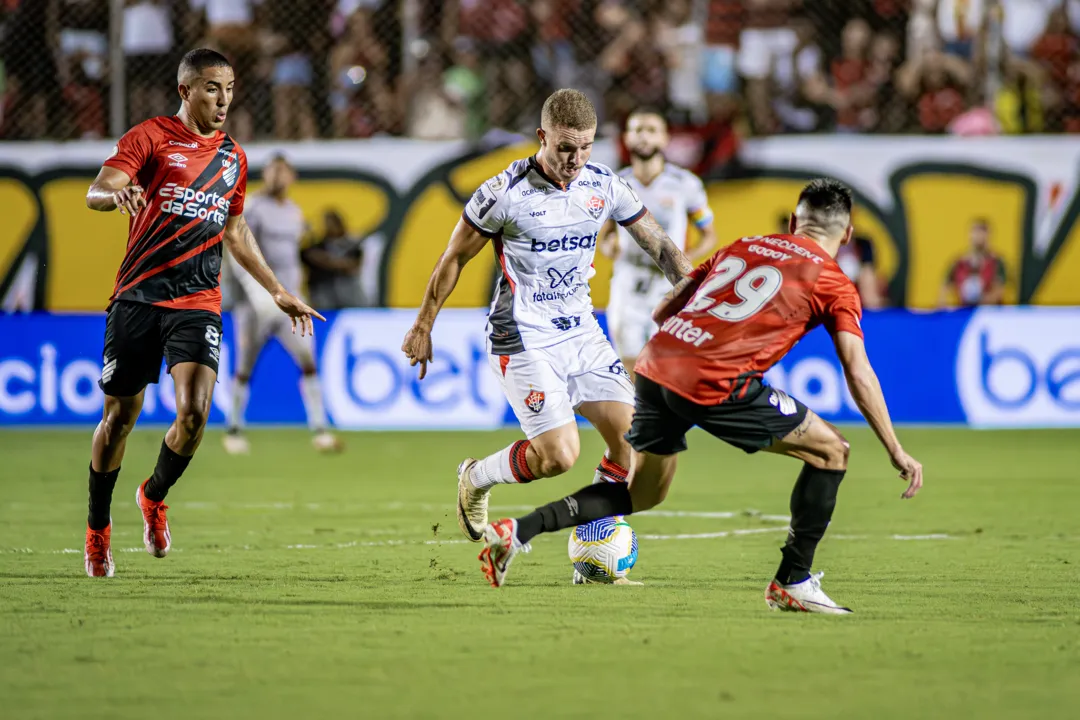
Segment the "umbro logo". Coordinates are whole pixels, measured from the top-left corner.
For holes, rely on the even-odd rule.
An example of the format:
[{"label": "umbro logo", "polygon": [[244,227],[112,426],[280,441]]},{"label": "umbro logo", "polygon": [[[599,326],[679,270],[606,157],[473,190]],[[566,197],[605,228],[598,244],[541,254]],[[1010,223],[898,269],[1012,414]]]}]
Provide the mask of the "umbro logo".
[{"label": "umbro logo", "polygon": [[169,154],[168,159],[178,163],[186,163],[188,160],[188,158],[182,154],[178,153],[174,153],[170,155]]}]

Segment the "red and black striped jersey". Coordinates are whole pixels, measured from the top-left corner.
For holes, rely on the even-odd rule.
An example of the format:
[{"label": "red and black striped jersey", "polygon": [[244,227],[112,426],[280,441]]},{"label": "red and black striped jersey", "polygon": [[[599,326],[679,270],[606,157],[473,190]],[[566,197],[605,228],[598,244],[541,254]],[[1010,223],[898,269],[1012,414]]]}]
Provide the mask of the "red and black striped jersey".
[{"label": "red and black striped jersey", "polygon": [[643,350],[635,364],[634,371],[700,405],[718,404],[746,390],[750,378],[759,377],[776,363],[808,332],[823,323],[831,334],[843,331],[861,336],[861,303],[855,286],[820,245],[805,237],[788,235],[747,237],[721,250],[690,274],[701,285],[680,313],[667,319]]},{"label": "red and black striped jersey", "polygon": [[220,313],[220,277],[223,234],[228,217],[242,214],[247,184],[247,159],[242,149],[224,131],[206,139],[192,132],[176,116],[151,118],[128,131],[120,140],[113,153],[103,164],[124,172],[143,188],[147,206],[129,221],[129,236],[125,256],[118,272],[111,300],[125,300],[178,309],[200,309]]}]

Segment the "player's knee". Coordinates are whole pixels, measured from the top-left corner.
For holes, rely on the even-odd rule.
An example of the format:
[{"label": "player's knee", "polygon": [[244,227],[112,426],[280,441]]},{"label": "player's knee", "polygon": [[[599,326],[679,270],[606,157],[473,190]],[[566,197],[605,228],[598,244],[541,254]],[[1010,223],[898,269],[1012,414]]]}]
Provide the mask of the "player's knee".
[{"label": "player's knee", "polygon": [[107,445],[118,443],[128,436],[134,428],[138,415],[138,407],[131,404],[122,402],[114,398],[108,397],[105,403],[102,421],[102,432]]},{"label": "player's knee", "polygon": [[850,444],[843,435],[836,431],[834,431],[830,440],[823,449],[823,459],[825,463],[825,469],[834,470],[846,470],[850,453]]},{"label": "player's knee", "polygon": [[208,420],[209,411],[207,406],[203,403],[193,402],[189,402],[177,407],[176,423],[188,436],[193,436],[199,433],[205,426]]},{"label": "player's knee", "polygon": [[666,497],[668,486],[663,486],[647,485],[643,483],[631,483],[630,492],[632,502],[632,506],[635,513],[643,512],[651,509],[662,503]]},{"label": "player's knee", "polygon": [[556,445],[542,448],[537,454],[540,461],[540,474],[544,477],[550,477],[560,475],[569,471],[576,462],[578,454],[577,450],[567,443],[561,443]]}]

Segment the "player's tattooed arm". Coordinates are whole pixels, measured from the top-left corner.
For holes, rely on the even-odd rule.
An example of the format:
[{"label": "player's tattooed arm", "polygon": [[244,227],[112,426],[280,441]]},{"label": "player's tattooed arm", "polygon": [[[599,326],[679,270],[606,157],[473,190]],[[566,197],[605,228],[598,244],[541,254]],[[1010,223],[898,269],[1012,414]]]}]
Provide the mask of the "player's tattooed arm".
[{"label": "player's tattooed arm", "polygon": [[229,217],[224,233],[224,240],[226,247],[240,266],[251,275],[270,293],[279,309],[291,318],[294,333],[299,326],[301,336],[313,332],[312,317],[324,320],[326,319],[297,297],[288,291],[278,280],[262,254],[255,237],[243,215]]},{"label": "player's tattooed arm", "polygon": [[692,263],[676,246],[650,212],[646,211],[645,215],[639,220],[626,228],[636,242],[653,260],[673,285],[677,284],[694,269]]},{"label": "player's tattooed arm", "polygon": [[143,188],[136,184],[132,184],[130,176],[117,168],[103,166],[87,192],[86,199],[87,207],[93,210],[107,212],[118,209],[125,215],[134,216],[147,205]]},{"label": "player's tattooed arm", "polygon": [[415,322],[404,338],[401,350],[409,358],[411,367],[420,364],[419,379],[425,378],[427,363],[433,359],[431,332],[437,315],[456,286],[463,267],[480,252],[489,240],[465,221],[459,219],[451,237],[447,248],[438,260],[430,278]]}]

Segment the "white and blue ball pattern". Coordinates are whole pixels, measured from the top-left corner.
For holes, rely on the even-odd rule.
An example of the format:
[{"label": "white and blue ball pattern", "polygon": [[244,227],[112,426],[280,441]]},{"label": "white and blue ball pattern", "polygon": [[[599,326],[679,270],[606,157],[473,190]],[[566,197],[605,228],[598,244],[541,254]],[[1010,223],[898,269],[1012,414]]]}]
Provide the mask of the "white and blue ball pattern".
[{"label": "white and blue ball pattern", "polygon": [[598,583],[611,583],[627,576],[636,563],[638,556],[638,544],[636,535],[630,525],[620,516],[601,519],[578,526],[571,532],[568,544],[569,557],[576,571],[587,581]]}]

